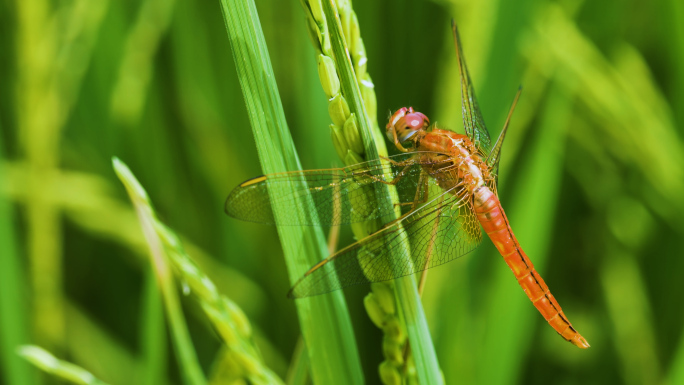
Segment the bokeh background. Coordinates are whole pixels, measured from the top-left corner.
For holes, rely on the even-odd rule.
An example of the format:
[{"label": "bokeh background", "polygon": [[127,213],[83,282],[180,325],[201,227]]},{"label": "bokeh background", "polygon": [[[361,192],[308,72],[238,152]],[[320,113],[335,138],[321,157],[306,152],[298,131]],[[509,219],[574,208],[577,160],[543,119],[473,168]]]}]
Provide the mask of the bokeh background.
[{"label": "bokeh background", "polygon": [[[515,233],[575,326],[593,347],[584,352],[563,341],[538,315],[488,240],[475,252],[430,272],[423,302],[446,383],[525,384],[684,384],[684,118],[684,3],[678,0],[643,1],[358,1],[354,2],[368,56],[368,71],[374,80],[381,127],[390,111],[409,104],[444,126],[461,132],[458,72],[449,29],[452,16],[460,26],[465,53],[489,132],[496,138],[519,84],[524,88],[503,149],[499,193]],[[151,337],[144,332],[151,306],[148,253],[136,217],[111,167],[112,155],[126,162],[147,190],[162,220],[182,236],[187,250],[225,294],[241,306],[255,327],[256,339],[269,366],[283,378],[300,334],[293,301],[284,298],[289,284],[275,228],[238,222],[223,214],[223,201],[233,186],[261,172],[218,1],[155,0],[133,1],[4,1],[0,5],[0,383],[56,383],[16,357],[17,344],[35,343],[115,384],[141,383]],[[340,166],[329,136],[327,108],[300,4],[296,1],[258,0],[258,8],[287,119],[304,168]],[[377,366],[381,360],[381,333],[368,319],[362,303],[367,287],[345,291],[368,384],[378,383]],[[221,344],[192,299],[185,299],[184,307],[199,360],[208,371]],[[171,345],[166,343],[167,370],[152,383],[181,383]],[[352,242],[350,231],[343,230],[340,245]]]}]

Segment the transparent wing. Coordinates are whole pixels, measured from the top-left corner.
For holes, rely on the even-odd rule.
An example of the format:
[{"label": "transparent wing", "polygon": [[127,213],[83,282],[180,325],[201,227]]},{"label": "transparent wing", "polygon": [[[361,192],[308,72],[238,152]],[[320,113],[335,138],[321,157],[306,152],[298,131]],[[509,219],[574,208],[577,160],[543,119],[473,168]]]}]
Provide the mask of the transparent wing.
[{"label": "transparent wing", "polygon": [[[287,295],[292,298],[297,298],[318,295],[353,285],[390,280],[415,273],[453,260],[475,249],[482,239],[480,226],[469,202],[461,200],[449,190],[435,194],[421,207],[375,233],[343,249],[322,261],[307,272],[294,286]],[[411,249],[406,249],[407,241]]]},{"label": "transparent wing", "polygon": [[[236,187],[227,198],[224,209],[228,215],[246,221],[276,224],[287,225],[317,225],[330,226],[360,222],[395,215],[393,204],[384,200],[376,201],[374,184],[378,183],[395,184],[401,204],[413,202],[417,193],[422,194],[418,189],[424,187],[419,184],[422,165],[433,164],[439,173],[440,163],[444,163],[444,167],[452,167],[450,160],[433,161],[433,158],[445,159],[444,154],[425,152],[415,152],[410,154],[399,154],[380,160],[374,160],[342,168],[300,171],[272,174],[251,179]],[[278,210],[278,216],[274,215],[274,210]]]},{"label": "transparent wing", "polygon": [[510,109],[506,120],[502,130],[496,142],[488,156],[486,160],[487,165],[490,167],[491,173],[494,177],[494,188],[498,187],[498,174],[499,164],[501,157],[501,151],[503,142],[508,129],[511,118],[516,106],[522,91],[522,87],[519,87],[512,104]]},{"label": "transparent wing", "polygon": [[461,81],[462,105],[464,127],[467,134],[472,141],[480,150],[485,155],[489,154],[491,146],[491,142],[489,134],[481,114],[476,97],[474,88],[471,81],[463,53],[460,38],[455,22],[452,19],[452,29],[457,56]]}]

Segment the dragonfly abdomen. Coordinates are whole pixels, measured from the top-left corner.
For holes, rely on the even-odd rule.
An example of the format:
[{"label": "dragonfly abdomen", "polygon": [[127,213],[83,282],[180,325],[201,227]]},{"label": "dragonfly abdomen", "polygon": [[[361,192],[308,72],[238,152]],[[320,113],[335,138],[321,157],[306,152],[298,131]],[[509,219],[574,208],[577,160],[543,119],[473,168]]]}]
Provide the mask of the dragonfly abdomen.
[{"label": "dragonfly abdomen", "polygon": [[514,274],[520,285],[534,305],[552,327],[566,340],[581,348],[588,348],[589,344],[573,327],[563,312],[560,306],[549,290],[543,279],[535,269],[532,263],[520,246],[511,229],[505,214],[497,196],[488,187],[484,186],[475,191],[473,202],[476,215],[482,226]]}]

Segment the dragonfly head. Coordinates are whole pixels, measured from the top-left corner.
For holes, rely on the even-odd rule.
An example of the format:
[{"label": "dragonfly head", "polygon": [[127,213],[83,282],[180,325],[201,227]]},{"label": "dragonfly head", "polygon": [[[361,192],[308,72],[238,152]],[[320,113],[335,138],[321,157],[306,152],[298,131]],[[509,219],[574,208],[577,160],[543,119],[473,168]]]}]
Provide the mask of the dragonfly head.
[{"label": "dragonfly head", "polygon": [[414,111],[412,107],[403,107],[395,112],[390,118],[386,128],[386,135],[390,141],[394,142],[394,131],[400,143],[408,141],[412,136],[418,132],[426,129],[429,125],[429,120],[427,116],[419,112]]}]

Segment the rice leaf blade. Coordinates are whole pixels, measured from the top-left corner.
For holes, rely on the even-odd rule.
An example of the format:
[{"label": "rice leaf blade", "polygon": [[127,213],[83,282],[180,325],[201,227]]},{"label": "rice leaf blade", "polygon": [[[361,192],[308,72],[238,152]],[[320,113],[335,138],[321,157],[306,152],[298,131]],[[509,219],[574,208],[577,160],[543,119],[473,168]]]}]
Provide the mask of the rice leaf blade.
[{"label": "rice leaf blade", "polygon": [[[255,6],[252,1],[220,0],[235,62],[263,171],[267,173],[296,170],[301,168],[288,129]],[[364,383],[355,339],[342,292],[335,292],[322,296],[300,299],[295,302],[297,309],[302,331],[309,355],[313,382],[331,384]],[[284,252],[290,280],[293,284],[311,266],[327,256],[327,246],[321,230],[316,228],[278,227],[278,231]]]}]

